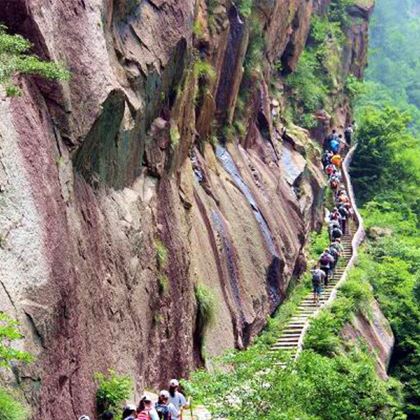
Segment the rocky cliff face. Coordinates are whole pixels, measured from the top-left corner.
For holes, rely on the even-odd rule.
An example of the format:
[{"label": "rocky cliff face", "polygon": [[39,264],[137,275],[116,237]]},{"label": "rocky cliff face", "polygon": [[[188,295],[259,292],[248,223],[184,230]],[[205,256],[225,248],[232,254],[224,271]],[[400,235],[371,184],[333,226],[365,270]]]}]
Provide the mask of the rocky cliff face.
[{"label": "rocky cliff face", "polygon": [[[324,182],[318,164],[319,152],[306,131],[294,126],[285,133],[280,103],[286,100],[277,92],[283,81],[274,68],[279,61],[286,72],[293,72],[306,42],[312,13],[322,13],[329,1],[283,0],[257,2],[251,22],[232,1],[152,0],[83,0],[77,1],[3,0],[0,18],[10,29],[31,39],[38,56],[63,61],[73,74],[69,83],[56,84],[35,78],[20,80],[23,97],[0,100],[0,237],[0,308],[21,321],[26,337],[23,346],[37,356],[36,364],[15,371],[36,418],[73,419],[83,411],[93,412],[95,386],[92,381],[93,372],[113,367],[134,377],[138,389],[165,383],[169,377],[182,376],[203,363],[204,354],[215,355],[228,348],[245,346],[263,328],[267,316],[283,301],[288,285],[305,267],[303,251],[310,230],[321,225]],[[368,11],[356,6],[351,10],[355,17],[343,57],[343,72],[360,76],[365,64]],[[218,303],[216,321],[203,337],[197,322],[197,304],[193,288],[199,283],[212,289]],[[246,69],[246,56],[254,46],[255,23],[260,32],[263,54],[257,68]],[[337,115],[346,118],[346,108],[337,107]],[[240,120],[235,133],[229,128]]]}]

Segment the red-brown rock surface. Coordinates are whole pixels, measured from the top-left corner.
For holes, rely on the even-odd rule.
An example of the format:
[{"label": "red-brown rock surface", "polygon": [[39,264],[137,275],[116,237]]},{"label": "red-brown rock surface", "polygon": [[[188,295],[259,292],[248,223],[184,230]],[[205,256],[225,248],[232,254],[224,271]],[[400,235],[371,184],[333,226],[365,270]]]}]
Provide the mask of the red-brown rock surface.
[{"label": "red-brown rock surface", "polygon": [[[200,282],[213,290],[218,302],[216,322],[205,334],[205,352],[212,357],[228,348],[245,346],[263,328],[266,318],[283,299],[290,280],[304,269],[303,249],[311,229],[320,225],[324,185],[318,164],[319,154],[304,129],[284,135],[276,106],[269,94],[269,79],[260,78],[248,87],[252,104],[245,135],[225,146],[213,147],[206,137],[214,125],[219,127],[232,120],[243,70],[243,61],[249,38],[249,28],[229,0],[220,3],[209,18],[204,1],[178,0],[143,0],[135,2],[120,0],[2,0],[0,19],[14,32],[22,33],[34,43],[34,51],[43,57],[63,61],[72,73],[71,81],[58,84],[33,78],[20,81],[23,97],[0,101],[0,212],[2,243],[0,250],[0,307],[21,321],[26,336],[24,347],[38,356],[35,364],[19,369],[19,379],[36,418],[70,420],[85,412],[94,413],[94,373],[111,367],[134,378],[138,393],[146,386],[162,386],[170,377],[184,376],[203,362],[196,323],[197,309],[193,286]],[[260,11],[267,48],[263,72],[278,59],[292,72],[305,45],[313,6],[311,0],[279,0],[261,3]],[[367,27],[361,25],[354,34],[348,70],[364,64],[360,43]],[[197,55],[213,64],[215,76],[196,74]],[[167,249],[167,263],[158,262],[156,246]],[[204,27],[192,31],[197,16]],[[169,282],[162,292],[162,280]]]}]

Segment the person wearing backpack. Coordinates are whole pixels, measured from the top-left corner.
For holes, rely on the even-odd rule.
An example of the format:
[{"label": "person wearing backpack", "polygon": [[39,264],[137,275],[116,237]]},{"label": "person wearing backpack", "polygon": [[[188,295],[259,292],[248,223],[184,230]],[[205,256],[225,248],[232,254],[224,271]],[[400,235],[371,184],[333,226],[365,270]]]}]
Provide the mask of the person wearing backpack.
[{"label": "person wearing backpack", "polygon": [[341,216],[341,229],[343,234],[347,233],[346,232],[347,224],[347,219],[350,213],[344,204],[341,204],[338,208],[338,210]]},{"label": "person wearing backpack", "polygon": [[342,237],[343,236],[343,232],[342,231],[339,227],[336,226],[332,228],[331,233],[331,241],[333,241]]},{"label": "person wearing backpack", "polygon": [[322,159],[322,164],[324,169],[332,162],[330,162],[332,155],[333,157],[333,153],[329,151],[326,151],[323,156]]},{"label": "person wearing backpack", "polygon": [[334,258],[334,262],[331,265],[331,270],[334,271],[338,262],[340,256],[340,252],[337,249],[337,248],[330,245],[328,249],[328,253]]},{"label": "person wearing backpack", "polygon": [[[339,217],[332,219],[331,219],[329,224],[328,229],[330,240],[331,241],[332,241],[337,238],[333,238],[333,233],[334,229],[340,229],[341,227],[341,215],[339,215]],[[339,235],[338,237],[340,237]]]},{"label": "person wearing backpack", "polygon": [[137,416],[137,412],[136,407],[134,404],[127,404],[124,408],[122,416],[122,420],[136,420]]},{"label": "person wearing backpack", "polygon": [[179,412],[173,404],[169,402],[170,395],[168,391],[162,390],[159,395],[158,401],[155,405],[155,409],[158,414],[160,420],[170,420],[178,418],[180,414]]},{"label": "person wearing backpack", "polygon": [[152,404],[151,398],[146,395],[144,395],[140,401],[137,410],[137,420],[159,420],[158,414],[157,413]]},{"label": "person wearing backpack", "polygon": [[319,268],[318,267],[314,267],[314,269],[310,272],[312,272],[312,276],[313,296],[313,302],[318,306],[319,306],[319,302],[320,296],[322,292],[322,284],[325,280],[325,272]]},{"label": "person wearing backpack", "polygon": [[336,131],[334,128],[331,133],[325,138],[323,144],[323,148],[324,150],[328,150],[330,146],[331,141],[335,138],[337,137]]},{"label": "person wearing backpack", "polygon": [[333,174],[336,169],[336,167],[331,163],[332,164],[327,165],[325,169],[326,174],[329,176],[331,176]]},{"label": "person wearing backpack", "polygon": [[330,243],[330,247],[332,247],[336,249],[340,254],[340,255],[344,252],[344,248],[342,244],[341,243],[341,239],[339,238]]},{"label": "person wearing backpack", "polygon": [[179,383],[177,379],[172,379],[169,384],[169,402],[173,404],[178,411],[179,412],[179,416],[174,419],[178,420],[182,419],[182,413],[183,409],[188,408],[189,405],[184,395],[180,392],[179,391]]},{"label": "person wearing backpack", "polygon": [[340,155],[336,152],[331,158],[331,162],[336,168],[340,168],[342,163],[342,159],[341,155]]},{"label": "person wearing backpack", "polygon": [[324,285],[327,286],[328,284],[328,279],[331,272],[331,267],[333,263],[334,265],[334,258],[329,254],[328,249],[329,248],[326,248],[320,257],[319,262],[320,269],[325,273],[324,281]]},{"label": "person wearing backpack", "polygon": [[354,132],[352,124],[349,124],[345,130],[344,132],[345,140],[348,146],[350,147],[352,142],[352,136]]}]

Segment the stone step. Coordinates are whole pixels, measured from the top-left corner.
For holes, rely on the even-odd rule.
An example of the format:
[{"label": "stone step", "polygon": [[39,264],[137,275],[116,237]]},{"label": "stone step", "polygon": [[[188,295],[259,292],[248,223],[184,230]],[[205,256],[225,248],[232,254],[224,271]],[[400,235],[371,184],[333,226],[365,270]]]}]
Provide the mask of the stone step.
[{"label": "stone step", "polygon": [[290,349],[293,348],[297,348],[297,342],[284,342],[286,343],[276,344],[271,347],[272,351],[273,350]]}]

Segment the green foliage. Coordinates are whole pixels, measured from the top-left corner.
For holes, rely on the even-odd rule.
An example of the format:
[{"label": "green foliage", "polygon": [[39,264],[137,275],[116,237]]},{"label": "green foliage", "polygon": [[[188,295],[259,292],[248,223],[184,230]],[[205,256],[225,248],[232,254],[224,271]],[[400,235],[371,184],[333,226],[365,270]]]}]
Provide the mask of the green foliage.
[{"label": "green foliage", "polygon": [[102,373],[96,373],[94,377],[98,387],[96,395],[97,407],[99,413],[103,413],[105,411],[111,411],[116,416],[121,416],[122,412],[121,408],[124,401],[129,398],[133,390],[133,386],[132,379],[127,376],[123,376],[119,375],[114,371],[110,369],[106,376]]},{"label": "green foliage", "polygon": [[253,0],[238,0],[236,1],[240,13],[243,17],[248,18],[252,13],[253,4]]},{"label": "green foliage", "polygon": [[28,412],[20,401],[15,398],[14,396],[3,389],[0,388],[0,418],[3,420],[26,420],[28,417]]},{"label": "green foliage", "polygon": [[358,100],[357,117],[359,124],[357,135],[359,146],[355,156],[352,172],[358,198],[364,205],[362,212],[367,228],[377,227],[388,231],[383,235],[372,235],[364,256],[360,262],[360,268],[372,284],[375,296],[386,316],[390,321],[396,340],[390,373],[403,382],[404,410],[409,418],[418,418],[420,414],[420,308],[417,294],[420,270],[419,197],[420,141],[420,105],[417,94],[420,83],[420,18],[416,10],[416,2],[409,0],[384,0],[376,4],[371,34],[370,64],[367,73],[368,81],[365,91]]},{"label": "green foliage", "polygon": [[196,78],[204,78],[208,81],[211,81],[215,79],[216,75],[216,73],[213,66],[209,63],[203,60],[197,59],[199,60],[196,60],[193,67],[193,71]]},{"label": "green foliage", "polygon": [[29,353],[22,351],[16,349],[12,347],[11,343],[16,340],[22,339],[23,335],[18,330],[19,323],[11,318],[6,314],[0,311],[0,366],[7,367],[11,361],[16,362],[16,361],[21,362],[28,363],[32,361],[33,357]]},{"label": "green foliage", "polygon": [[249,21],[250,31],[248,47],[246,53],[244,61],[244,79],[245,84],[253,75],[260,72],[265,50],[265,45],[264,32],[260,21],[257,16],[251,16]]},{"label": "green foliage", "polygon": [[12,79],[14,75],[21,74],[36,75],[41,76],[47,79],[58,80],[67,80],[70,76],[69,72],[60,64],[41,60],[37,57],[29,53],[32,46],[29,41],[19,35],[8,35],[6,26],[0,25],[0,84],[5,86],[7,95],[12,96],[18,95],[20,92],[17,86],[15,86]]},{"label": "green foliage", "polygon": [[415,208],[419,191],[420,147],[409,131],[410,116],[399,111],[395,108],[386,105],[382,108],[376,107],[364,107],[360,120],[360,127],[357,134],[359,143],[359,147],[353,161],[352,174],[356,191],[361,199],[365,202],[375,196],[394,195],[391,202],[396,200],[396,194],[401,196]]},{"label": "green foliage", "polygon": [[[321,17],[316,15],[312,16],[310,34],[305,51],[301,55],[296,70],[285,77],[285,86],[291,99],[291,109],[295,123],[309,129],[314,127],[318,124],[314,117],[314,113],[320,109],[324,109],[330,112],[334,109],[336,97],[343,92],[345,83],[341,79],[342,67],[341,62],[343,45],[345,40],[344,31],[344,18],[336,19],[340,12],[347,17],[343,1],[331,1],[326,15]],[[355,82],[348,87],[355,88]]]},{"label": "green foliage", "polygon": [[348,75],[345,86],[345,91],[350,100],[354,100],[360,97],[360,95],[364,94],[366,91],[366,87],[365,83],[356,77],[352,75]]},{"label": "green foliage", "polygon": [[156,240],[154,244],[156,253],[156,256],[157,262],[159,269],[162,269],[166,267],[168,256],[168,251],[164,243],[160,240]]},{"label": "green foliage", "polygon": [[194,289],[197,306],[198,328],[203,335],[205,331],[215,320],[217,306],[216,299],[212,290],[206,286],[202,284],[197,284]]},{"label": "green foliage", "polygon": [[329,239],[328,230],[324,228],[319,233],[314,231],[311,235],[310,242],[311,243],[310,250],[310,254],[311,260],[316,260],[320,257],[319,256],[325,249],[329,244]]},{"label": "green foliage", "polygon": [[170,288],[170,283],[168,278],[167,275],[161,273],[158,277],[158,282],[159,294],[162,296],[167,296]]},{"label": "green foliage", "polygon": [[[0,367],[10,367],[10,364],[18,362],[28,363],[33,360],[33,356],[26,352],[15,349],[11,344],[15,341],[23,338],[23,336],[18,329],[19,323],[4,313],[0,311]],[[7,420],[22,420],[26,419],[28,414],[22,403],[11,394],[0,387],[0,418]]]},{"label": "green foliage", "polygon": [[[322,71],[320,64],[315,54],[309,50],[305,50],[300,58],[296,71],[287,77],[286,81],[288,88],[293,91],[294,116],[295,122],[309,128],[307,124],[312,125],[313,118],[312,115],[315,111],[322,108],[326,101],[328,90],[325,84],[323,84],[319,76]],[[308,113],[310,119],[302,119],[308,117]]]},{"label": "green foliage", "polygon": [[174,148],[179,145],[179,144],[181,137],[177,124],[170,126],[170,139],[172,148]]}]

